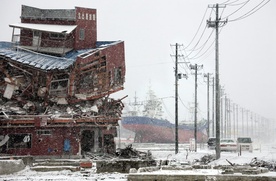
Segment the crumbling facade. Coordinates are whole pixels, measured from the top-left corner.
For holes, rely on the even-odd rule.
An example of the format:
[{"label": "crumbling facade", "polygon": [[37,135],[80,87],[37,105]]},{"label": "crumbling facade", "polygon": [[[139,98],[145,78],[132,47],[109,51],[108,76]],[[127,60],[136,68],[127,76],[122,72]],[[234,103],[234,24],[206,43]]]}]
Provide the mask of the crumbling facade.
[{"label": "crumbling facade", "polygon": [[40,9],[22,5],[21,23],[10,24],[13,30],[11,42],[0,42],[0,153],[5,154],[48,156],[80,155],[86,152],[115,152],[114,138],[116,134],[116,127],[120,118],[123,107],[122,101],[109,98],[109,94],[122,90],[125,79],[124,41],[97,41],[97,22],[96,9],[76,7],[75,9]]}]

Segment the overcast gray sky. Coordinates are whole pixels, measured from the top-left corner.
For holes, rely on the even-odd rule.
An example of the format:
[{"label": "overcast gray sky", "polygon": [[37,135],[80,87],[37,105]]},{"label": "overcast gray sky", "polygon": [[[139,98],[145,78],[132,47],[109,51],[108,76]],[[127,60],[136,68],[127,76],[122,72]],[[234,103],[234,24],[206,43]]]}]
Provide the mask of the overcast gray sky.
[{"label": "overcast gray sky", "polygon": [[[215,11],[208,7],[208,5],[218,3],[227,3],[226,8],[219,10],[222,18],[228,17],[229,22],[220,30],[219,40],[220,70],[220,80],[228,97],[234,102],[240,106],[266,118],[276,118],[276,82],[275,78],[276,60],[275,50],[276,46],[276,1],[271,1],[252,15],[248,14],[260,3],[264,4],[269,0],[250,0],[225,0],[221,1],[207,0],[86,0],[57,0],[1,0],[0,13],[1,20],[0,25],[1,29],[0,41],[11,41],[12,28],[7,25],[20,22],[21,6],[23,4],[44,9],[72,9],[77,6],[97,9],[98,25],[98,40],[125,40],[126,69],[127,67],[125,90],[115,94],[115,98],[127,95],[133,100],[136,91],[139,100],[144,100],[149,86],[153,89],[158,97],[167,97],[174,96],[174,58],[170,56],[175,53],[175,47],[171,46],[176,43],[183,45],[179,53],[184,55],[185,59],[178,60],[192,63],[203,64],[203,69],[198,73],[214,73],[215,67],[215,51],[213,42],[215,38],[215,32],[211,35],[208,42],[203,46],[214,29],[206,27],[206,19],[215,19]],[[179,119],[182,120],[191,118],[187,108],[194,100],[194,77],[184,63],[179,66],[179,73],[189,73],[189,78],[179,80],[179,95],[182,101],[179,105]],[[206,117],[206,84],[202,75],[198,75],[198,81],[199,117]],[[173,122],[174,118],[174,98],[169,98],[163,99],[164,105],[165,117]],[[244,15],[250,15],[243,19],[238,19]],[[198,41],[198,46],[191,51]],[[193,38],[198,29],[197,37]],[[200,47],[204,48],[199,52]]]}]

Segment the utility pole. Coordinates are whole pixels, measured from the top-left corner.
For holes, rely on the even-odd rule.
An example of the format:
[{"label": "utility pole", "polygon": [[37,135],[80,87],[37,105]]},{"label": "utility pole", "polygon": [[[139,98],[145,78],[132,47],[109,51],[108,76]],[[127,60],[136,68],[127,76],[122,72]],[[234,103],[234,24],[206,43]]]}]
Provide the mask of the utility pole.
[{"label": "utility pole", "polygon": [[239,128],[239,111],[238,113],[239,107],[237,103],[236,106],[236,111],[237,125],[237,133],[236,133],[238,138],[239,135],[239,131],[240,133]]},{"label": "utility pole", "polygon": [[229,113],[228,111],[229,119],[228,124],[229,122],[228,130],[229,128],[228,133],[228,137],[230,138],[232,133],[232,129],[231,118],[231,101],[229,98],[228,105]]},{"label": "utility pole", "polygon": [[175,61],[175,154],[179,153],[178,152],[178,44],[176,43]]},{"label": "utility pole", "polygon": [[249,136],[249,129],[248,131],[249,123],[249,117],[248,116],[249,110],[246,110],[247,118],[247,136]]},{"label": "utility pole", "polygon": [[[178,152],[178,141],[179,143],[178,138],[178,80],[181,79],[181,75],[183,74],[178,74],[178,57],[182,55],[178,55],[178,46],[180,46],[177,42],[174,46],[176,47],[175,52],[175,154],[179,153]],[[185,74],[182,75],[186,76]],[[184,63],[183,61],[182,63]]]},{"label": "utility pole", "polygon": [[212,77],[212,135],[214,138],[215,134],[215,105],[214,107],[215,103],[215,95],[214,97],[215,93],[215,88],[214,90],[215,84],[214,77]]},{"label": "utility pole", "polygon": [[225,114],[225,119],[224,122],[225,120],[224,127],[224,136],[227,137],[227,128],[228,120],[227,122],[228,118],[228,114],[227,103],[227,97],[225,94],[225,100],[224,104],[225,102],[224,108],[225,106],[225,112],[224,110]]},{"label": "utility pole", "polygon": [[233,129],[234,127],[233,133],[234,137],[233,138],[237,137],[236,136],[236,128],[235,119],[236,121],[235,112],[235,103],[234,102],[232,103],[233,107]]},{"label": "utility pole", "polygon": [[209,97],[209,83],[210,79],[209,81],[210,75],[210,73],[208,73],[203,76],[206,77],[207,77],[207,136],[209,139],[210,135],[210,112]]},{"label": "utility pole", "polygon": [[241,108],[242,114],[242,135],[245,135],[244,126],[244,108]]},{"label": "utility pole", "polygon": [[220,104],[219,83],[219,43],[219,33],[218,29],[222,22],[224,24],[227,22],[225,21],[220,21],[219,14],[219,8],[225,8],[225,5],[221,5],[218,4],[209,6],[207,7],[211,8],[215,8],[216,10],[216,17],[215,21],[207,20],[208,27],[210,27],[215,28],[216,32],[216,61],[215,66],[216,90],[216,159],[219,159],[220,157],[221,152],[220,145]]},{"label": "utility pole", "polygon": [[[220,107],[221,111],[220,109],[221,116],[220,117],[221,129],[219,130],[224,130],[223,129],[223,97],[222,96],[224,95],[224,91],[220,85],[220,98],[221,102],[220,106],[222,107]],[[221,131],[221,132],[220,136],[223,137],[223,131]]]},{"label": "utility pole", "polygon": [[201,68],[203,67],[203,65],[199,66],[196,64],[193,66],[194,65],[190,65],[190,68],[195,70],[195,104],[194,119],[194,130],[195,146],[195,152],[197,152],[197,78],[198,72],[197,74],[198,68],[202,67]]},{"label": "utility pole", "polygon": [[253,112],[251,112],[251,137],[253,137],[253,132],[254,134],[253,130],[254,132],[253,128],[254,130],[253,123]]}]

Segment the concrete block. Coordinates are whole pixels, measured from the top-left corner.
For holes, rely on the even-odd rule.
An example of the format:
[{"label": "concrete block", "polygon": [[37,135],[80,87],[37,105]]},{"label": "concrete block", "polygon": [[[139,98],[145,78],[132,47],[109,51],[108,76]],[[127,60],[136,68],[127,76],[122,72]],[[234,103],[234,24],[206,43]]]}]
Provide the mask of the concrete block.
[{"label": "concrete block", "polygon": [[137,173],[137,169],[135,168],[131,168],[129,171],[129,173]]},{"label": "concrete block", "polygon": [[19,160],[0,160],[0,175],[9,174],[17,172],[22,170],[26,167],[25,166],[22,160],[21,159]]},{"label": "concrete block", "polygon": [[159,167],[141,167],[143,168],[139,168],[137,172],[137,173],[146,172],[151,172],[159,170]]}]

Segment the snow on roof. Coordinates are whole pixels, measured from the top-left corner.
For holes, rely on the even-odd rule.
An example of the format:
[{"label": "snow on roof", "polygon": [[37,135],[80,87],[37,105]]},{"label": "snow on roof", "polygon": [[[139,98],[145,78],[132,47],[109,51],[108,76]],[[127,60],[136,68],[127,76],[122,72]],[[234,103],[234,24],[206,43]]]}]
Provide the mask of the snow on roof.
[{"label": "snow on roof", "polygon": [[[53,56],[35,52],[25,49],[18,47],[15,49],[12,48],[12,43],[10,42],[1,42],[0,40],[0,56],[3,56],[9,58],[14,61],[24,64],[25,64],[47,71],[56,69],[61,70],[67,69],[70,66],[76,61],[77,57],[86,52],[90,53],[91,52],[97,52],[97,50],[100,50],[107,47],[112,46],[116,44],[121,42],[122,41],[106,42],[97,42],[98,47],[94,49],[87,49],[71,51],[63,57],[61,57]],[[106,47],[102,47],[103,43]]]},{"label": "snow on roof", "polygon": [[22,4],[21,19],[27,18],[36,19],[62,19],[71,21],[75,21],[76,19],[76,10],[74,9],[41,9],[34,7],[23,5]]},{"label": "snow on roof", "polygon": [[16,23],[14,24],[10,24],[9,26],[14,28],[18,28],[29,29],[42,31],[58,33],[64,33],[68,34],[72,32],[77,26],[78,25],[60,25],[44,24],[40,24],[22,23]]}]

